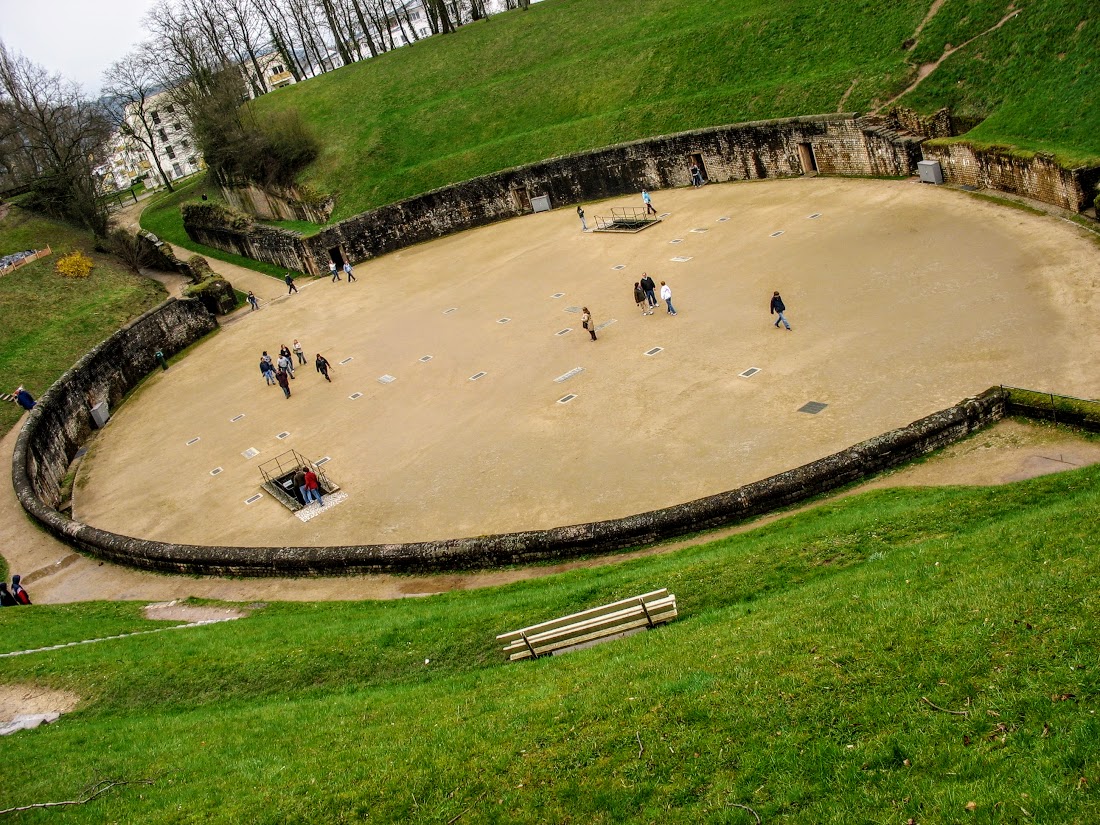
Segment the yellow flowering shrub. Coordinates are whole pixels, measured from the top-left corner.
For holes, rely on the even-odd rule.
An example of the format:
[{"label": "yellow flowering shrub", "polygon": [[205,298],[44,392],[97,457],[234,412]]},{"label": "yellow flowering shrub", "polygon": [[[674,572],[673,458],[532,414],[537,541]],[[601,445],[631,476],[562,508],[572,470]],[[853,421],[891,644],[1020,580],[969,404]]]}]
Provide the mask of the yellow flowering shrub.
[{"label": "yellow flowering shrub", "polygon": [[63,276],[71,278],[83,278],[88,276],[93,266],[93,261],[86,255],[78,250],[59,258],[56,264],[56,271]]}]

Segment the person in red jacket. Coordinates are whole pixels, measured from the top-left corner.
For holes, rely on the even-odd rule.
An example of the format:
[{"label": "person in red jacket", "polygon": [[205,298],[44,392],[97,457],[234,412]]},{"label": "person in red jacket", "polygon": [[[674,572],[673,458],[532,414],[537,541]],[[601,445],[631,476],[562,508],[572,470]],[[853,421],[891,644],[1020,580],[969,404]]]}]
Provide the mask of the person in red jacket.
[{"label": "person in red jacket", "polygon": [[31,601],[27,592],[21,585],[21,576],[17,574],[12,576],[11,593],[19,605],[30,605]]},{"label": "person in red jacket", "polygon": [[308,469],[305,474],[305,484],[307,495],[307,499],[311,498],[317,501],[321,507],[323,503],[319,482],[316,474],[312,469]]}]

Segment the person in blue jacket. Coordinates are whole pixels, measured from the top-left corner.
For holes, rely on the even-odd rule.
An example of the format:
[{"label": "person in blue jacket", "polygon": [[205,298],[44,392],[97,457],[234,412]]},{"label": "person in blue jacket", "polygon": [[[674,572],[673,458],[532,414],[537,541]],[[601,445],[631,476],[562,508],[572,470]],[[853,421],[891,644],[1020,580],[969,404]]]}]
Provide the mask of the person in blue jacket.
[{"label": "person in blue jacket", "polygon": [[17,404],[25,410],[29,411],[35,407],[36,402],[32,395],[22,386],[19,386],[15,394],[15,400]]}]

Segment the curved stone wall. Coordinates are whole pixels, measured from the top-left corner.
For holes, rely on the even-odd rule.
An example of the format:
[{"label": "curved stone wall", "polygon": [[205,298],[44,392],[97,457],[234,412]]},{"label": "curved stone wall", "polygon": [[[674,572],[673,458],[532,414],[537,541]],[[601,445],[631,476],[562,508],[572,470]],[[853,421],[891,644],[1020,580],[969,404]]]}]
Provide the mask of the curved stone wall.
[{"label": "curved stone wall", "polygon": [[77,451],[94,428],[90,407],[103,401],[113,408],[156,367],[155,354],[159,350],[168,359],[218,327],[217,321],[197,299],[169,299],[127,324],[84,356],[49,388],[29,415],[17,439],[13,463],[13,484],[23,508],[49,530],[64,540],[69,528],[58,527],[66,519],[55,509],[60,503],[60,485]]},{"label": "curved stone wall", "polygon": [[463,181],[350,217],[306,238],[268,227],[239,228],[184,222],[187,233],[195,242],[312,274],[326,273],[333,248],[344,258],[355,263],[442,236],[532,212],[531,198],[547,195],[552,208],[627,194],[689,185],[692,159],[698,157],[707,180],[717,182],[796,176],[808,173],[867,176],[905,176],[913,173],[920,158],[921,138],[903,135],[851,112],[741,123],[648,138],[545,160]]},{"label": "curved stone wall", "polygon": [[178,573],[255,576],[437,571],[491,567],[613,552],[744,520],[847,485],[945,446],[1004,416],[1008,392],[999,388],[806,465],[736,489],[667,508],[618,519],[533,531],[415,543],[316,547],[246,547],[182,545],[118,535],[75,521],[58,511],[60,485],[74,455],[91,430],[88,396],[98,394],[116,404],[154,368],[153,353],[158,347],[171,356],[216,327],[216,320],[196,302],[171,300],[139,318],[84,357],[45,393],[18,436],[13,463],[13,483],[23,508],[54,536],[90,555],[139,568]]}]

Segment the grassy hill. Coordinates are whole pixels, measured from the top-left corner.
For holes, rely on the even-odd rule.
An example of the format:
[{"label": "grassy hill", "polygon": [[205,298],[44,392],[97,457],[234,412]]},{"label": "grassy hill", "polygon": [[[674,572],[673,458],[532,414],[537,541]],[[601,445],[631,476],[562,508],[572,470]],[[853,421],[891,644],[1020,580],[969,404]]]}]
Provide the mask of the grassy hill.
[{"label": "grassy hill", "polygon": [[[870,111],[907,88],[917,77],[917,67],[968,41],[899,102],[928,114],[947,104],[961,121],[977,123],[966,139],[1052,153],[1068,166],[1100,162],[1100,14],[1093,0],[1015,0],[1019,15],[987,34],[1009,11],[1009,0],[945,0],[914,42],[909,43],[932,5],[930,0],[900,0],[894,3],[738,0],[722,3],[656,0],[547,0],[525,12],[510,12],[267,95],[255,103],[262,110],[298,109],[323,141],[321,157],[303,173],[302,182],[338,196],[333,220],[478,175],[563,154],[670,132],[735,122],[838,111]],[[144,212],[141,225],[162,237],[212,258],[231,259],[188,240],[177,205],[208,185],[201,183],[161,200]]]},{"label": "grassy hill", "polygon": [[[916,68],[995,25],[1009,10],[1008,0],[946,0],[909,51],[904,48],[931,7],[929,0],[899,0],[893,3],[739,0],[723,3],[656,0],[549,0],[525,12],[511,12],[268,95],[256,104],[262,109],[298,109],[323,140],[323,154],[304,175],[305,183],[339,195],[335,219],[480,174],[571,152],[685,129],[758,119],[837,111],[869,111],[899,93],[916,77]],[[982,122],[970,135],[976,140],[1011,144],[1023,150],[1053,152],[1068,165],[1100,160],[1100,18],[1094,0],[1015,0],[1019,15],[955,53],[901,102],[929,113],[946,104],[960,117]]]},{"label": "grassy hill", "polygon": [[[91,348],[109,336],[124,323],[162,301],[166,293],[159,283],[126,270],[113,257],[94,252],[89,234],[63,223],[14,208],[0,219],[0,254],[51,246],[53,254],[0,277],[0,389],[9,393],[23,383],[36,398]],[[87,279],[69,279],[55,272],[58,257],[78,249],[91,257],[96,265]],[[14,404],[0,404],[0,434],[7,433],[23,412]]]},{"label": "grassy hill", "polygon": [[[172,822],[753,822],[748,805],[767,823],[1094,822],[1100,820],[1100,691],[1097,529],[1100,525],[1100,467],[1000,487],[879,491],[844,500],[735,537],[677,553],[495,589],[387,603],[272,604],[237,622],[0,659],[0,683],[30,683],[75,691],[83,707],[46,729],[11,736],[0,749],[0,807],[75,797],[86,784],[101,778],[154,779],[152,787],[129,787],[62,814],[67,821]],[[678,594],[682,619],[656,631],[557,658],[506,665],[494,645],[495,633],[660,586]],[[151,627],[131,604],[87,604],[0,611],[2,650],[15,650]]]}]

